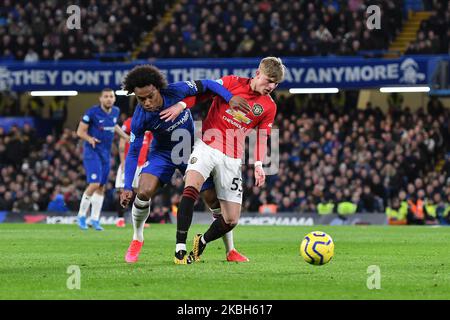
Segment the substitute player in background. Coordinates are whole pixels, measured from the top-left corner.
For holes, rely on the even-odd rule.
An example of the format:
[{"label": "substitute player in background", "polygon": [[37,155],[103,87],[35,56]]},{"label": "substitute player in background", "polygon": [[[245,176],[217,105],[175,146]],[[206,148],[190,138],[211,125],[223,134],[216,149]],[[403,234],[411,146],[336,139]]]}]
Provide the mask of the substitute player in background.
[{"label": "substitute player in background", "polygon": [[108,178],[110,167],[111,148],[115,132],[125,139],[129,139],[129,137],[117,124],[120,112],[119,108],[114,106],[115,100],[114,90],[107,88],[102,90],[99,100],[101,105],[95,105],[87,110],[80,121],[77,131],[77,135],[84,140],[83,162],[85,170],[88,186],[82,196],[78,216],[78,225],[83,231],[88,229],[86,221],[87,212],[91,206],[91,220],[92,226],[95,230],[102,231],[103,229],[100,224],[99,220],[104,198],[105,188]]},{"label": "substitute player in background", "polygon": [[[133,226],[134,230],[133,239],[126,253],[125,260],[130,263],[136,262],[144,242],[143,225],[149,214],[151,198],[160,186],[169,182],[175,170],[178,169],[184,173],[188,155],[183,151],[187,151],[190,153],[194,137],[194,123],[190,111],[184,109],[171,121],[166,121],[161,118],[160,112],[179,102],[185,97],[211,91],[219,95],[234,107],[244,107],[248,105],[245,99],[233,95],[226,89],[215,81],[209,80],[188,81],[168,84],[164,76],[156,67],[150,65],[136,66],[124,79],[124,88],[129,94],[134,93],[139,103],[136,107],[131,123],[130,148],[125,163],[125,186],[120,198],[122,206],[126,207],[133,197],[132,184],[137,166],[138,154],[143,142],[145,132],[149,130],[154,134],[150,153],[140,175],[138,190],[132,208]],[[178,264],[187,264],[191,262],[184,247],[184,250],[177,250],[173,261]],[[175,146],[187,143],[188,150],[181,150],[183,154],[171,153]],[[206,193],[208,189],[212,188],[212,181],[208,180],[203,187]],[[174,137],[174,131],[181,134],[177,141]],[[205,198],[216,200],[215,193],[213,197],[209,195]],[[187,137],[188,141],[182,141]]]},{"label": "substitute player in background", "polygon": [[[192,219],[194,204],[198,197],[200,189],[204,181],[213,173],[215,187],[223,214],[214,221],[204,235],[199,234],[194,237],[194,244],[191,254],[194,260],[198,261],[207,244],[221,237],[234,228],[238,223],[241,211],[242,195],[242,184],[241,161],[245,145],[245,138],[253,128],[258,129],[257,136],[257,145],[255,149],[255,166],[254,170],[256,187],[264,186],[265,178],[265,173],[262,166],[263,157],[266,153],[267,141],[276,113],[276,105],[270,96],[272,92],[284,78],[285,67],[280,59],[275,57],[268,57],[261,60],[254,78],[244,78],[231,75],[217,80],[234,95],[238,95],[244,98],[249,102],[250,110],[238,110],[219,97],[214,98],[207,116],[203,123],[202,132],[202,138],[196,141],[186,169],[185,184],[183,195],[178,208],[177,221],[176,248],[185,247],[187,235]],[[181,111],[174,107],[165,112],[173,117]],[[190,103],[190,107],[195,103]]]},{"label": "substitute player in background", "polygon": [[[120,164],[117,173],[115,187],[120,193],[124,187],[125,183],[125,175],[124,168],[126,156],[127,156],[130,144],[129,140],[123,139],[125,138],[120,138],[119,145],[119,150]],[[138,165],[132,185],[133,189],[137,189],[140,171],[147,160],[147,156],[151,142],[153,138],[151,131],[145,131],[144,138],[140,152],[139,151]],[[119,205],[118,219],[116,225],[118,227],[125,227],[125,220],[124,216],[125,208]],[[131,123],[132,117],[128,117],[124,122],[122,126],[122,130],[129,135],[131,134]]]}]

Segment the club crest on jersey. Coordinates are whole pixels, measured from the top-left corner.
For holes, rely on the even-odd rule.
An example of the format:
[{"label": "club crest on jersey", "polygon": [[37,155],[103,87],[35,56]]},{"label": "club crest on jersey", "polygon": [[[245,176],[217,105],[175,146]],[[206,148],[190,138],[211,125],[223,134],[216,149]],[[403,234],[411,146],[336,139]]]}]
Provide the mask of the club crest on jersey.
[{"label": "club crest on jersey", "polygon": [[190,161],[190,164],[195,164],[197,162],[197,158],[196,157],[192,157]]},{"label": "club crest on jersey", "polygon": [[254,104],[253,106],[252,113],[256,116],[258,116],[262,114],[264,110],[262,106],[259,104]]}]

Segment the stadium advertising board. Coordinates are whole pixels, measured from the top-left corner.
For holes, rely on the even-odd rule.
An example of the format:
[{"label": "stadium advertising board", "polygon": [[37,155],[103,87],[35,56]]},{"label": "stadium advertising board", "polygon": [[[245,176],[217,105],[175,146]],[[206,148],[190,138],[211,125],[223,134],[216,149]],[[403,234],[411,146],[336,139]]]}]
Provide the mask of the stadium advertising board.
[{"label": "stadium advertising board", "polygon": [[[383,214],[356,214],[342,218],[334,214],[327,215],[287,213],[271,214],[243,213],[238,224],[244,225],[279,226],[303,226],[326,225],[379,225],[386,224],[386,216]],[[35,213],[16,213],[0,212],[0,223],[21,223],[68,224],[77,224],[77,212],[71,212],[62,214],[58,213],[43,212]],[[210,224],[212,220],[210,213],[198,212],[194,212],[193,224]],[[117,214],[114,212],[103,212],[100,218],[101,224],[108,225],[114,225],[117,221]],[[171,216],[172,223],[176,223],[176,218]],[[130,224],[132,219],[129,215],[127,219]]]},{"label": "stadium advertising board", "polygon": [[[359,88],[366,88],[395,85],[416,85],[427,84],[431,73],[429,66],[433,65],[437,57],[406,57],[399,59],[328,58],[285,58],[284,62],[287,68],[285,81],[281,84],[280,88],[291,88],[295,87],[312,88],[316,87]],[[107,87],[120,90],[123,76],[137,64],[149,63],[148,61],[131,63],[109,63],[75,61],[70,62],[12,63],[0,63],[0,91],[9,88],[16,91],[46,90],[50,87],[54,90],[76,90],[82,92],[95,92]],[[259,59],[208,59],[196,60],[192,59],[174,60],[169,59],[153,61],[155,65],[165,73],[169,82],[185,81],[195,79],[216,79],[229,74],[233,74],[245,77],[252,77],[259,63]]]}]

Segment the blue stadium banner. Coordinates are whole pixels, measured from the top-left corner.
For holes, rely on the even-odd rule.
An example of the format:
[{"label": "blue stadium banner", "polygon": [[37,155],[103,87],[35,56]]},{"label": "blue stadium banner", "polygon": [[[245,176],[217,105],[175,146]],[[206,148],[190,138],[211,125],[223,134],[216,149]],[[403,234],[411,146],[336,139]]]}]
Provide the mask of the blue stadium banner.
[{"label": "blue stadium banner", "polygon": [[[377,88],[381,86],[416,85],[427,84],[431,78],[432,70],[429,66],[436,60],[435,56],[428,57],[422,56],[406,56],[400,59],[367,59],[355,57],[351,58],[347,57],[337,58],[326,57],[316,58],[288,58],[282,59],[287,67],[285,80],[279,87],[286,89],[295,87],[310,88],[316,87],[359,88]],[[120,89],[124,75],[136,65],[150,62],[144,61],[139,61],[131,63],[105,63],[89,61],[51,62],[29,63],[18,62],[0,63],[0,91],[8,88],[17,91],[44,90],[76,90],[81,92],[98,91],[105,87]],[[260,60],[255,58],[241,59],[229,59],[166,59],[156,60],[152,62],[166,74],[169,82],[184,81],[195,79],[216,79],[229,74],[247,77],[251,77],[254,73]]]},{"label": "blue stadium banner", "polygon": [[0,117],[0,127],[2,127],[5,131],[7,133],[9,132],[12,126],[16,126],[19,128],[23,128],[25,124],[29,124],[30,126],[34,128],[35,126],[35,119],[32,117]]}]

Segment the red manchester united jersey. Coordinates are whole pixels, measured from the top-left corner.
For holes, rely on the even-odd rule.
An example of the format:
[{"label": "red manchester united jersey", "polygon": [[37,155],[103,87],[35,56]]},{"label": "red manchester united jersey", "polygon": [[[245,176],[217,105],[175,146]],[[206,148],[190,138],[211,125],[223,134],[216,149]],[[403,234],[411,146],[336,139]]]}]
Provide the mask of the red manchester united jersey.
[{"label": "red manchester united jersey", "polygon": [[[266,150],[267,139],[260,139],[262,132],[269,136],[276,113],[277,107],[270,95],[261,95],[251,89],[250,84],[251,79],[231,75],[222,77],[219,81],[234,95],[244,98],[248,101],[251,111],[247,113],[239,110],[232,109],[227,102],[218,96],[214,97],[210,108],[206,118],[203,122],[202,129],[202,139],[205,143],[231,157],[236,158],[241,158],[245,147],[245,137],[252,132],[257,133],[257,147],[258,153],[255,154],[256,160],[261,160],[262,150]],[[184,100],[188,107],[192,107],[201,98],[190,97]],[[203,99],[208,98],[205,95]]]},{"label": "red manchester united jersey", "polygon": [[[153,137],[151,131],[146,131],[144,137],[143,143],[139,154],[138,162],[138,166],[142,166],[147,160],[147,156],[149,149],[149,147]],[[122,130],[129,135],[130,135],[131,131],[131,123],[132,117],[128,117],[125,121],[122,126]],[[127,155],[129,150],[130,144],[128,141],[125,146],[125,159]]]}]

